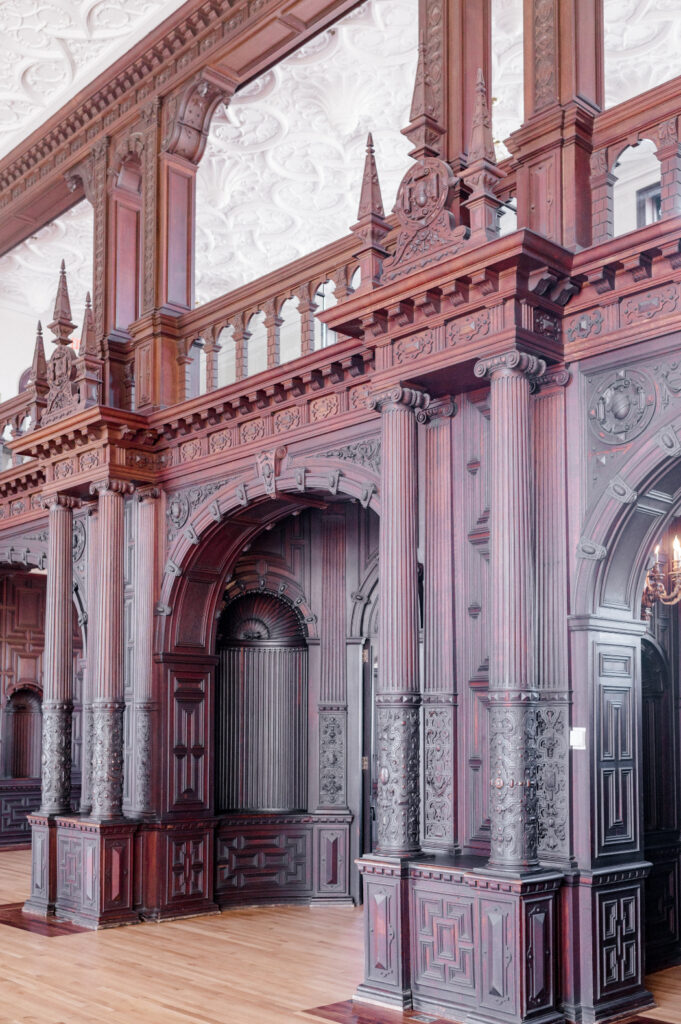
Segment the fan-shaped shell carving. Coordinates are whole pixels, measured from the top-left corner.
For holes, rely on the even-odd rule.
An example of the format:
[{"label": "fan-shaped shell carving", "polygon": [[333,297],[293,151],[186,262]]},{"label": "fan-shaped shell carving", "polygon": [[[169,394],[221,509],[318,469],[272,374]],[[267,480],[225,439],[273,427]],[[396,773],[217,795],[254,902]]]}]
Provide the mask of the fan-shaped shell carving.
[{"label": "fan-shaped shell carving", "polygon": [[231,602],[223,612],[220,627],[220,633],[223,640],[229,643],[267,642],[290,646],[301,646],[303,642],[303,630],[296,612],[287,604],[272,595],[258,593],[244,595]]}]

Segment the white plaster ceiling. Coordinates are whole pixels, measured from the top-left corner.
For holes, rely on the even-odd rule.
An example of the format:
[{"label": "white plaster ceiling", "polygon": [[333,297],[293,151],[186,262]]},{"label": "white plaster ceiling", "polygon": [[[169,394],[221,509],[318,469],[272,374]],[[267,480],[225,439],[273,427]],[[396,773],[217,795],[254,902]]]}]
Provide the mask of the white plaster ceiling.
[{"label": "white plaster ceiling", "polygon": [[6,154],[144,36],[182,5],[186,0],[0,0],[0,31],[3,72],[0,84],[0,158]]},{"label": "white plaster ceiling", "polygon": [[[408,121],[416,54],[416,0],[371,0],[243,90],[215,116],[198,177],[196,296],[200,304],[347,233],[356,216],[367,131],[373,132],[386,212],[391,208],[400,178],[406,166],[409,144],[399,131]],[[6,70],[0,89],[0,155],[46,117],[162,18],[181,5],[175,0],[0,0],[0,21]],[[29,364],[37,318],[49,322],[60,260],[66,259],[74,318],[80,325],[85,292],[90,287],[92,214],[85,201],[0,259],[0,346],[0,394],[6,398],[15,387],[14,363]],[[605,0],[606,100],[609,106],[681,72],[681,25],[677,0]],[[522,0],[493,0],[493,122],[498,154],[504,156],[503,141],[522,121]]]}]

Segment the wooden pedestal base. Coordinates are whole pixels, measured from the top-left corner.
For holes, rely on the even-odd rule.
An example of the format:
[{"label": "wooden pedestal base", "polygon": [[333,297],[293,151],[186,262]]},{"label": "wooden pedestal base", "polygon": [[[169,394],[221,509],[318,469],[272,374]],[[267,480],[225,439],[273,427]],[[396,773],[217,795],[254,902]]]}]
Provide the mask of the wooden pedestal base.
[{"label": "wooden pedestal base", "polygon": [[56,891],[55,912],[57,916],[89,928],[98,928],[138,922],[140,917],[133,909],[133,838],[138,825],[128,821],[102,822],[59,816],[56,820]]},{"label": "wooden pedestal base", "polygon": [[32,836],[31,894],[24,907],[27,913],[43,916],[54,914],[56,895],[56,821],[49,816],[36,813],[26,815]]},{"label": "wooden pedestal base", "polygon": [[354,999],[419,1010],[476,1024],[519,1024],[531,1020],[543,1024],[558,1024],[566,1018],[557,1010],[556,902],[562,874],[545,872],[520,879],[477,873],[473,858],[434,863],[429,860],[402,861],[390,858],[368,857],[359,862],[365,886],[365,978]]}]

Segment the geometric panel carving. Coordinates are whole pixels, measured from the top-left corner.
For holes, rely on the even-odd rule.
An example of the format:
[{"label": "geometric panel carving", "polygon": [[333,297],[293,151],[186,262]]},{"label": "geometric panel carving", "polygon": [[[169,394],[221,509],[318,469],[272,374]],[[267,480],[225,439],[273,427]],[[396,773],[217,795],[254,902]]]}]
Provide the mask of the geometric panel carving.
[{"label": "geometric panel carving", "polygon": [[173,809],[182,809],[190,806],[194,809],[207,808],[206,763],[206,721],[207,711],[205,695],[206,679],[203,675],[192,677],[188,674],[174,679],[174,693],[172,723],[172,751],[173,759],[171,801]]},{"label": "geometric panel carving", "polygon": [[365,949],[366,961],[366,976],[369,981],[376,981],[396,986],[399,982],[399,959],[397,955],[401,945],[401,938],[398,932],[398,911],[397,902],[399,881],[386,881],[376,882],[365,875],[365,900],[369,923],[368,942]]},{"label": "geometric panel carving", "polygon": [[481,928],[482,972],[480,999],[482,1006],[509,1014],[517,1013],[516,1000],[515,975],[520,965],[516,965],[516,929],[513,904],[499,900],[480,900]]},{"label": "geometric panel carving", "polygon": [[441,893],[424,889],[414,884],[412,905],[414,934],[413,943],[415,981],[417,985],[446,986],[457,989],[474,990],[476,984],[474,958],[475,951],[473,915],[474,901],[460,897],[449,897]]},{"label": "geometric panel carving", "polygon": [[221,826],[217,839],[217,870],[216,893],[222,902],[233,892],[242,903],[245,897],[256,899],[271,898],[280,899],[288,895],[302,897],[312,893],[312,825],[301,825],[294,822],[290,826],[282,825],[276,828],[266,825],[247,827],[225,823]]},{"label": "geometric panel carving", "polygon": [[626,846],[635,847],[638,840],[638,796],[636,762],[636,743],[634,703],[633,652],[631,647],[619,648],[613,646],[597,645],[599,684],[596,691],[598,782],[598,831],[599,853],[612,852]]},{"label": "geometric panel carving", "polygon": [[180,837],[170,836],[169,879],[169,901],[180,898],[205,895],[206,840],[205,836]]},{"label": "geometric panel carving", "polygon": [[640,889],[636,887],[617,891],[597,892],[600,963],[600,996],[611,994],[613,989],[641,984],[639,947],[640,939]]}]

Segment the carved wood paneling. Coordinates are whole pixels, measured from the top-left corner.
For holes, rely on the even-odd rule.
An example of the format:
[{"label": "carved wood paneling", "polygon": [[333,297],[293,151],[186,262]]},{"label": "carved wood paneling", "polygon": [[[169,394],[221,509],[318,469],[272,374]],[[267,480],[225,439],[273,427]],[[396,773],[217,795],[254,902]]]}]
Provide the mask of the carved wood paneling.
[{"label": "carved wood paneling", "polygon": [[216,853],[216,896],[221,903],[286,898],[309,898],[312,893],[312,825],[299,823],[294,818],[288,825],[284,820],[270,825],[265,817],[259,824],[225,820],[218,831]]},{"label": "carved wood paneling", "polygon": [[638,756],[636,728],[636,662],[638,654],[634,647],[596,644],[598,683],[596,688],[597,756],[597,853],[601,856],[639,848],[639,793],[637,760]]}]

